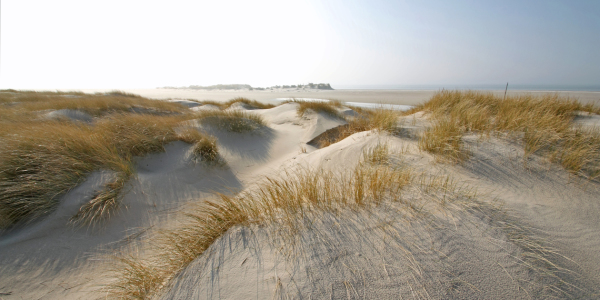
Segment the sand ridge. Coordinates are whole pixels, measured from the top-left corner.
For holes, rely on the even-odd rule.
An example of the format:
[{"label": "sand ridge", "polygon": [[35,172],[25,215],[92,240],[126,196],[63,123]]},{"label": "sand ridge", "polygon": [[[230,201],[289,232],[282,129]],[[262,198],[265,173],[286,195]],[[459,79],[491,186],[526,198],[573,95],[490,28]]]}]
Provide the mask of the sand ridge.
[{"label": "sand ridge", "polygon": [[[521,147],[499,139],[474,143],[475,155],[467,165],[451,167],[435,163],[433,157],[418,151],[414,140],[364,131],[335,144],[300,157],[290,164],[305,167],[322,167],[338,171],[350,168],[359,160],[361,150],[385,141],[395,150],[404,152],[403,162],[435,176],[449,175],[478,188],[486,202],[473,211],[459,210],[435,219],[433,228],[428,227],[431,223],[402,218],[402,210],[392,204],[364,212],[349,212],[341,216],[326,213],[313,218],[308,229],[299,234],[297,244],[291,249],[277,242],[276,228],[236,228],[217,241],[208,253],[193,263],[175,280],[162,299],[186,298],[191,299],[342,298],[491,299],[540,299],[550,297],[592,297],[597,294],[597,272],[592,266],[582,277],[576,262],[571,260],[576,249],[586,254],[580,258],[587,266],[600,258],[591,249],[598,249],[595,226],[572,223],[577,214],[555,218],[567,205],[571,195],[588,195],[580,200],[592,206],[582,208],[588,211],[587,222],[598,219],[597,194],[588,188],[598,189],[597,184],[589,183],[587,188],[568,182],[568,175],[565,171],[540,159],[531,162],[525,169],[515,151],[523,153]],[[523,257],[532,254],[518,244],[519,239],[508,235],[531,235],[532,240],[544,241],[554,234],[567,235],[546,246],[561,254],[552,257],[555,264],[577,270],[572,273],[564,269],[557,278],[544,277],[544,271],[533,271],[527,267],[529,262]],[[564,207],[552,209],[554,216],[550,218],[531,205],[531,199],[546,199],[553,193],[552,201]],[[529,229],[517,232],[503,229],[502,224],[509,221]],[[569,294],[556,293],[551,287],[556,284],[568,290]],[[548,190],[538,187],[539,180],[556,187]],[[549,167],[559,176],[544,177]],[[490,219],[491,215],[504,215],[499,220]],[[507,193],[507,187],[523,194]],[[477,212],[489,209],[490,215]]]},{"label": "sand ridge", "polygon": [[[425,193],[418,186],[407,192],[407,203],[388,203],[362,211],[345,211],[340,214],[318,213],[297,237],[294,245],[288,245],[276,234],[277,228],[234,228],[214,243],[210,250],[187,267],[160,296],[166,299],[182,298],[191,299],[341,298],[508,299],[591,297],[600,294],[600,263],[598,183],[573,180],[566,171],[538,157],[529,157],[525,165],[522,147],[508,139],[467,139],[475,155],[463,165],[453,166],[437,163],[431,155],[418,150],[416,138],[430,123],[422,113],[402,118],[403,130],[394,135],[371,131],[356,133],[339,142],[321,149],[304,144],[329,129],[345,124],[343,120],[315,112],[298,117],[296,103],[288,103],[274,108],[250,111],[264,116],[269,126],[253,133],[242,134],[196,125],[216,136],[225,167],[198,165],[191,161],[191,146],[180,141],[167,145],[164,152],[136,158],[136,177],[129,182],[124,201],[126,207],[101,229],[73,228],[66,223],[70,208],[62,209],[31,227],[18,229],[0,238],[0,292],[5,299],[39,298],[84,299],[104,296],[100,288],[111,279],[98,274],[106,274],[111,265],[105,254],[135,246],[154,231],[177,223],[178,215],[188,202],[209,198],[214,192],[235,193],[253,186],[264,175],[277,175],[289,168],[321,168],[338,172],[351,169],[359,163],[365,150],[382,143],[389,144],[392,154],[391,165],[412,168],[426,178],[450,176],[457,182],[478,188],[483,196],[475,203],[459,192],[451,195],[454,202],[440,207],[437,192]],[[552,278],[529,268],[523,255],[528,253],[511,234],[548,242],[560,255],[549,257],[558,266],[570,269]],[[110,174],[92,173],[86,182],[63,197],[66,206],[73,201],[84,201]],[[422,203],[425,217],[414,218],[403,205]],[[517,225],[518,230],[509,231],[500,225],[510,221]],[[550,288],[556,286],[570,293],[565,295]],[[243,105],[233,109],[247,110]],[[192,108],[202,108],[190,102]]]}]

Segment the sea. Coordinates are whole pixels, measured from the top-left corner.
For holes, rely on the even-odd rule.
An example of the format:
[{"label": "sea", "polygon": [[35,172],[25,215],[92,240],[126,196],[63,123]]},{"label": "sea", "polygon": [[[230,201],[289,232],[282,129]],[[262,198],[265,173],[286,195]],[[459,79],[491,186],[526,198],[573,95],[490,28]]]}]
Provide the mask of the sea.
[{"label": "sea", "polygon": [[[501,84],[462,85],[443,84],[417,85],[336,85],[332,84],[332,87],[337,90],[344,89],[377,90],[440,90],[444,89],[449,90],[504,90],[506,87],[506,83]],[[600,91],[600,84],[594,85],[568,85],[554,84],[550,85],[518,84],[512,84],[508,83],[508,90],[548,91]]]}]

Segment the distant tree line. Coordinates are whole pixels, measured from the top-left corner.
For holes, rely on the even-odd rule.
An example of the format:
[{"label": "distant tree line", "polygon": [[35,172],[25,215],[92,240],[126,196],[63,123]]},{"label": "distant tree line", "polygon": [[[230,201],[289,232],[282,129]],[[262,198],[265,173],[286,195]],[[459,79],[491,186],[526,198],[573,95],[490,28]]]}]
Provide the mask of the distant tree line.
[{"label": "distant tree line", "polygon": [[[313,83],[309,83],[305,85],[301,84],[295,85],[285,85],[279,86],[281,85],[276,85],[265,89],[270,89],[289,88],[303,88],[318,89],[329,90],[333,90],[329,83],[323,83],[315,84]],[[257,89],[259,88],[254,88]]]},{"label": "distant tree line", "polygon": [[292,88],[307,88],[312,89],[333,90],[329,83],[320,83],[316,84],[312,83],[309,83],[305,85],[301,84],[295,85],[277,85],[265,88],[259,87],[254,88],[247,84],[220,84],[208,86],[192,85],[185,87],[162,87],[165,89],[190,89],[213,90],[240,90],[244,89],[253,90],[265,90],[269,89]]}]

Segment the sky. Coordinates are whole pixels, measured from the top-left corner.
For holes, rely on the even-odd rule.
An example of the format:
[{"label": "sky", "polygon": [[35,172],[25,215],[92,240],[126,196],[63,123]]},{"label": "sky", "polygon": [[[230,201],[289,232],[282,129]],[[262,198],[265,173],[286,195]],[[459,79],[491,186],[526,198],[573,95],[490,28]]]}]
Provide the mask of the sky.
[{"label": "sky", "polygon": [[520,84],[600,85],[600,1],[534,1],[406,1],[360,0],[294,1],[272,0],[234,1],[201,1],[55,0],[51,1],[3,0],[0,4],[0,88],[31,89],[141,88],[241,83],[256,86],[316,83],[331,83],[333,87],[360,85],[476,85],[513,83]]}]

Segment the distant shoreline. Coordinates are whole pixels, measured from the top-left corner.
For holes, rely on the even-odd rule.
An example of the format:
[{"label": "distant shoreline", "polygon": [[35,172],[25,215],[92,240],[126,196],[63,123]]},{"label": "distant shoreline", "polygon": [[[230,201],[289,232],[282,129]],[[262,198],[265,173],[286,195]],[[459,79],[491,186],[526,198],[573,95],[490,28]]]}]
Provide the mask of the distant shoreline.
[{"label": "distant shoreline", "polygon": [[[505,90],[506,84],[502,85],[342,85],[334,87],[337,90],[426,90],[469,90],[487,91],[494,90]],[[536,85],[510,84],[509,82],[508,90],[529,91],[567,92],[600,92],[600,85]]]},{"label": "distant shoreline", "polygon": [[[276,90],[251,91],[247,90],[213,90],[169,89],[122,89],[123,91],[154,99],[183,99],[225,101],[238,97],[242,97],[274,104],[277,98],[303,98],[334,99],[347,102],[374,103],[404,105],[417,105],[429,100],[438,90],[353,90],[345,89],[325,90],[286,90],[282,89]],[[577,99],[583,103],[593,103],[600,106],[600,92],[592,91],[545,91],[523,90],[511,90],[509,85],[508,96],[514,96],[530,94],[537,95],[551,93],[556,93],[560,96]],[[115,89],[78,89],[86,93],[105,92]],[[503,95],[505,90],[478,90],[482,92],[490,92],[496,95]]]}]

